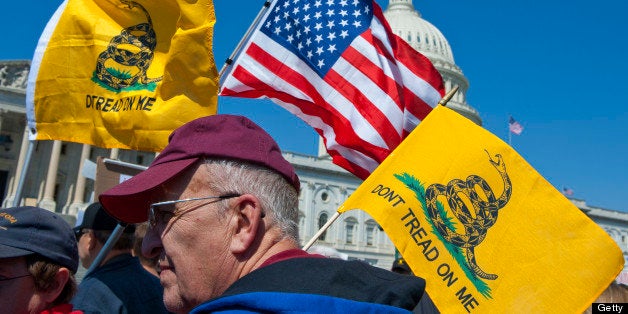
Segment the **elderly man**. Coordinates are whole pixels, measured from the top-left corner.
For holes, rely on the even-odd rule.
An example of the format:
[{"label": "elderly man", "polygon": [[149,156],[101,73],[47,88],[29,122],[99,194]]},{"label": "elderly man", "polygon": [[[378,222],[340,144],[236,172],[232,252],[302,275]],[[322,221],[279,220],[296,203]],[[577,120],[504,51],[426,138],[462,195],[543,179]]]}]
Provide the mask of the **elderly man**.
[{"label": "elderly man", "polygon": [[78,314],[82,311],[74,311],[70,301],[76,290],[77,285],[74,276],[78,268],[78,259],[77,242],[70,226],[63,218],[52,212],[41,208],[28,206],[0,209],[0,313],[43,313],[58,314],[65,313]]},{"label": "elderly man", "polygon": [[164,302],[169,310],[178,313],[202,313],[240,311],[249,312],[278,312],[361,313],[366,312],[405,313],[422,309],[436,310],[424,291],[425,281],[417,277],[400,275],[359,262],[325,258],[319,255],[311,255],[299,249],[297,223],[300,182],[291,164],[284,159],[278,146],[268,134],[247,118],[228,115],[217,115],[194,120],[174,131],[168,144],[147,170],[100,195],[100,202],[117,219],[131,224],[148,220],[149,227],[144,239],[143,255],[159,257],[160,279],[164,289]]}]

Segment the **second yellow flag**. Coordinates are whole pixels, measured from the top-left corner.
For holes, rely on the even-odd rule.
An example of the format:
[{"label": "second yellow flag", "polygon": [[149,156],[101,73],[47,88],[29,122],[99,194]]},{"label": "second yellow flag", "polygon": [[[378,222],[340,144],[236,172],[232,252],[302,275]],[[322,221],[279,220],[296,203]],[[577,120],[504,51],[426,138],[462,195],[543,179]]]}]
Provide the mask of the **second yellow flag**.
[{"label": "second yellow flag", "polygon": [[372,174],[340,208],[339,212],[355,209],[365,210],[381,225],[416,275],[426,278],[428,293],[442,312],[447,313],[573,313],[582,312],[621,271],[624,261],[621,250],[609,236],[549,183],[506,143],[448,108],[439,105]]}]

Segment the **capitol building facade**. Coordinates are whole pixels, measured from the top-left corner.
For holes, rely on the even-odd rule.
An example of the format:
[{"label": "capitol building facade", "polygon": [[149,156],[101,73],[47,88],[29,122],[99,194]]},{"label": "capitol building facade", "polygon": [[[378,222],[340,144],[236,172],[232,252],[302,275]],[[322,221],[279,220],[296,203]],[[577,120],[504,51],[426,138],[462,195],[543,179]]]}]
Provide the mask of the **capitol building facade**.
[{"label": "capitol building facade", "polygon": [[[94,198],[95,184],[93,175],[88,174],[99,156],[147,167],[155,157],[155,153],[126,150],[105,149],[83,144],[57,141],[38,141],[33,144],[32,155],[25,178],[19,204],[39,206],[65,215],[70,221]],[[25,91],[30,61],[0,61],[0,193],[3,208],[14,205],[22,170],[25,166],[29,144],[25,113]],[[299,204],[300,216],[300,236],[303,243],[311,239],[322,226],[332,217],[336,210],[360,185],[361,180],[332,163],[321,142],[318,155],[314,156],[285,152],[286,159],[293,164],[301,180],[301,188]],[[414,7],[411,0],[391,0],[384,13],[394,32],[431,60],[443,77],[447,91],[458,85],[459,90],[447,105],[477,124],[482,125],[478,112],[467,103],[466,96],[469,84],[462,71],[455,63],[451,47],[441,32],[422,17]],[[375,221],[364,211],[354,210],[343,213],[316,242],[314,248],[325,254],[347,259],[358,259],[388,270],[395,259],[395,247]],[[584,200],[570,199],[574,204],[607,232],[618,243],[628,261],[628,212],[588,206]],[[618,280],[628,282],[628,266]]]}]

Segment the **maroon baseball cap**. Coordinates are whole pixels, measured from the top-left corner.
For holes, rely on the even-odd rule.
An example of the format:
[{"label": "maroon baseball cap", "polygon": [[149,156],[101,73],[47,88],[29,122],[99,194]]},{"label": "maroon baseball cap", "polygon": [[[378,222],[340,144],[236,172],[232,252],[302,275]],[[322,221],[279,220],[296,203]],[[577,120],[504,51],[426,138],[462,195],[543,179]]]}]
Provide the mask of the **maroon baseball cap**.
[{"label": "maroon baseball cap", "polygon": [[106,191],[99,196],[99,200],[103,207],[115,218],[126,223],[139,223],[147,220],[147,215],[150,204],[154,201],[151,196],[155,189],[205,157],[214,157],[239,160],[264,166],[282,175],[299,192],[300,182],[291,164],[284,159],[280,149],[277,144],[267,132],[246,117],[222,114],[203,117],[189,122],[175,130],[169,137],[169,143],[146,170]]}]

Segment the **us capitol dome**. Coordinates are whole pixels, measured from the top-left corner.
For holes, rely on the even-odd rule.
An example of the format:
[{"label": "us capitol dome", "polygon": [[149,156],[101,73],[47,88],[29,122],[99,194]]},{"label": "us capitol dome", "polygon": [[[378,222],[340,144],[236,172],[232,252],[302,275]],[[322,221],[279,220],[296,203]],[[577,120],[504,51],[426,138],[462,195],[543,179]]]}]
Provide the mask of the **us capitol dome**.
[{"label": "us capitol dome", "polygon": [[447,93],[455,86],[459,86],[459,90],[447,104],[448,107],[458,112],[471,120],[477,124],[482,126],[482,122],[478,112],[466,102],[466,93],[469,86],[468,81],[459,67],[455,64],[453,54],[450,46],[447,40],[439,30],[429,22],[423,19],[420,14],[414,7],[411,0],[390,0],[384,14],[394,33],[399,36],[407,42],[415,49],[430,59],[443,78]]}]

